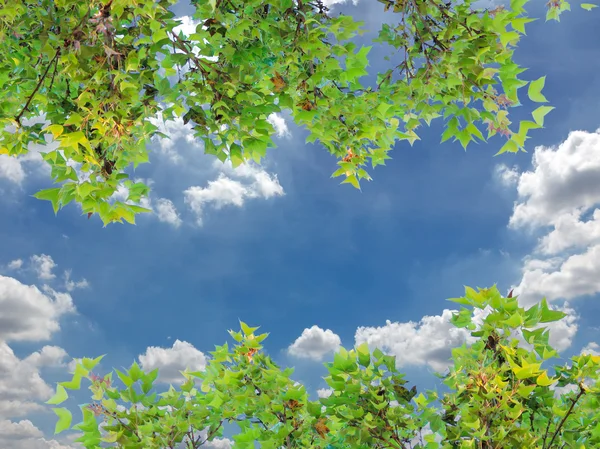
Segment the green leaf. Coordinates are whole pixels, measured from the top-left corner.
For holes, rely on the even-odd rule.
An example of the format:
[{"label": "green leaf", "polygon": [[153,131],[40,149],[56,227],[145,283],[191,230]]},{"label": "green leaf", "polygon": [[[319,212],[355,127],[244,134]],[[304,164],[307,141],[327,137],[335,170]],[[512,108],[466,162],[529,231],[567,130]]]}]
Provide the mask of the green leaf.
[{"label": "green leaf", "polygon": [[520,38],[519,34],[515,31],[508,31],[510,32],[505,32],[500,34],[500,41],[504,48],[505,48],[509,45],[508,44],[517,42]]},{"label": "green leaf", "polygon": [[369,350],[367,342],[363,342],[362,344],[356,347],[356,350],[358,354],[358,360],[360,365],[365,367],[369,367],[371,359]]},{"label": "green leaf", "polygon": [[594,4],[587,3],[583,3],[579,6],[584,9],[590,11],[593,9],[598,7],[598,5]]},{"label": "green leaf", "polygon": [[507,140],[507,141],[495,155],[496,156],[502,154],[506,152],[516,153],[520,150],[519,149],[518,145],[512,140]]},{"label": "green leaf", "polygon": [[346,178],[341,184],[349,183],[357,189],[361,190],[360,189],[360,185],[356,175],[352,174],[352,175],[346,177]]},{"label": "green leaf", "polygon": [[529,84],[528,91],[528,96],[532,101],[542,103],[548,102],[541,92],[544,86],[545,82],[545,75],[537,80],[533,81]]},{"label": "green leaf", "polygon": [[57,405],[63,402],[68,399],[68,394],[63,386],[57,383],[57,387],[55,395],[47,401],[46,400],[46,404],[55,405]]},{"label": "green leaf", "polygon": [[57,213],[59,206],[59,196],[61,188],[52,188],[48,189],[42,190],[33,195],[36,199],[47,200],[51,202],[55,213]]},{"label": "green leaf", "polygon": [[543,127],[544,123],[544,118],[548,113],[554,109],[554,107],[548,106],[540,106],[535,110],[533,111],[532,116],[535,122],[539,125]]},{"label": "green leaf", "polygon": [[72,420],[72,414],[68,409],[64,408],[54,408],[53,411],[59,418],[56,424],[55,429],[55,434],[60,433],[70,428]]},{"label": "green leaf", "polygon": [[76,371],[73,376],[71,381],[60,382],[59,385],[63,386],[65,388],[73,390],[77,390],[79,389],[81,385],[82,375]]},{"label": "green leaf", "polygon": [[240,323],[241,329],[245,336],[248,336],[254,333],[260,327],[250,327],[245,323],[241,321],[239,321]]},{"label": "green leaf", "polygon": [[544,386],[548,386],[556,382],[556,379],[552,379],[548,377],[547,372],[543,372],[542,374],[537,377],[536,381],[537,385]]}]

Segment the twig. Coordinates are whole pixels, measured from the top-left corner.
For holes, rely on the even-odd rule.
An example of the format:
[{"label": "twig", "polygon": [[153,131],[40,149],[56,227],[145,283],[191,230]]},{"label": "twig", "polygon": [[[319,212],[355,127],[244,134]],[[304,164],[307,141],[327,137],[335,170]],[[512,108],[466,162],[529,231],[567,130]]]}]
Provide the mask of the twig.
[{"label": "twig", "polygon": [[551,447],[561,428],[564,424],[566,420],[571,413],[575,405],[580,398],[585,394],[585,390],[582,385],[581,383],[579,384],[580,390],[576,398],[570,400],[572,401],[571,405],[569,409],[559,424],[548,446],[549,449]]},{"label": "twig", "polygon": [[23,108],[15,118],[18,124],[21,125],[20,121],[23,115],[28,109],[34,97],[46,78],[50,69],[52,65],[57,59],[61,51],[59,47],[56,52],[53,58],[48,65],[45,71],[38,82],[34,90],[30,96],[29,96],[25,105]]}]

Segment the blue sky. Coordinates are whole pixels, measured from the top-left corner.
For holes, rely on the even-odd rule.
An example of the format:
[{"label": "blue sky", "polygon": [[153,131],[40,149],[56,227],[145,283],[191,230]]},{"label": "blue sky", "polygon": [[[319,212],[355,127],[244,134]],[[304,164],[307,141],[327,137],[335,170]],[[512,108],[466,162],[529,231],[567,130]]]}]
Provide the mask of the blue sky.
[{"label": "blue sky", "polygon": [[[278,132],[276,144],[262,167],[250,166],[235,171],[214,163],[190,137],[191,133],[179,122],[166,124],[173,141],[152,143],[151,164],[139,167],[134,176],[151,181],[151,215],[138,218],[138,225],[103,225],[94,217],[88,221],[74,205],[54,215],[49,205],[30,196],[49,184],[48,172],[34,153],[18,160],[0,157],[0,447],[65,449],[75,447],[67,438],[51,436],[55,417],[39,404],[48,399],[55,381],[68,379],[68,362],[74,357],[107,355],[100,370],[130,365],[136,359],[148,368],[161,367],[162,381],[173,381],[180,368],[202,368],[208,351],[230,339],[225,330],[238,328],[238,318],[271,334],[264,346],[280,366],[296,366],[294,379],[305,384],[314,398],[325,387],[323,364],[340,344],[347,348],[364,341],[398,357],[398,365],[420,389],[435,386],[434,371],[444,370],[451,348],[465,341],[465,332],[454,330],[448,321],[454,305],[444,299],[462,294],[463,284],[484,287],[497,283],[502,292],[515,286],[525,305],[547,296],[554,306],[571,312],[571,319],[553,327],[554,341],[564,357],[600,349],[600,212],[596,209],[600,201],[600,35],[597,12],[585,12],[575,4],[559,23],[539,21],[530,24],[516,54],[517,62],[530,69],[520,77],[531,80],[547,74],[545,95],[556,109],[547,116],[545,129],[531,131],[526,153],[493,157],[502,144],[501,136],[463,151],[458,143],[440,143],[441,121],[420,129],[420,142],[398,143],[388,164],[373,171],[374,181],[363,186],[362,193],[331,178],[336,162],[319,144],[303,144],[307,134],[284,114],[273,119]],[[366,22],[366,28],[376,32],[385,17],[381,3],[364,0],[333,7]],[[511,110],[513,122],[526,118],[534,106],[523,98],[524,107]],[[384,52],[374,47],[371,70],[381,70]],[[544,2],[533,1],[527,8],[532,16],[543,17]],[[189,4],[177,5],[178,16],[190,14]]]}]

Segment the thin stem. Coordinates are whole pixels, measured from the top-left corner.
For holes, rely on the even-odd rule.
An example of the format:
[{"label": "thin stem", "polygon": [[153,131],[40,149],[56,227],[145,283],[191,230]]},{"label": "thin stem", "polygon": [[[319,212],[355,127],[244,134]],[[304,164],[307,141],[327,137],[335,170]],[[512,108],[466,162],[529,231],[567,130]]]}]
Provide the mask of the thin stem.
[{"label": "thin stem", "polygon": [[569,409],[559,424],[550,442],[548,447],[549,449],[552,445],[560,430],[564,424],[566,420],[571,413],[575,405],[580,398],[585,394],[585,390],[582,384],[581,383],[579,384],[580,390],[578,394],[575,398],[571,400],[571,405]]},{"label": "thin stem", "polygon": [[51,60],[42,76],[40,78],[38,82],[30,96],[29,96],[25,105],[23,108],[15,118],[15,119],[20,126],[21,122],[20,121],[23,115],[28,109],[34,97],[45,80],[48,74],[51,67],[57,60],[61,51],[59,47],[56,52],[52,60]]}]

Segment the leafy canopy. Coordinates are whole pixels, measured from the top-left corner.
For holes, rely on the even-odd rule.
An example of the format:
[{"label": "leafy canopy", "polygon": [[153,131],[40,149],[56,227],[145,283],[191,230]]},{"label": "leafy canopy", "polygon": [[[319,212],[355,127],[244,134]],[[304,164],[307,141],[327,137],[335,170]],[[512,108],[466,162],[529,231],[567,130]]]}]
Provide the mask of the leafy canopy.
[{"label": "leafy canopy", "polygon": [[[451,300],[465,306],[451,319],[455,327],[470,329],[474,344],[453,349],[450,371],[441,377],[449,392],[441,396],[434,390],[417,394],[416,387],[407,388],[404,374],[397,372],[395,358],[375,349],[371,354],[366,342],[349,351],[342,347],[334,356],[333,362],[325,364],[329,375],[324,379],[334,392],[327,398],[310,401],[305,387],[289,379],[294,369],[281,369],[260,349],[267,334],[254,335],[256,330],[242,322],[240,332],[228,331],[237,343],[230,349],[227,343],[214,349],[204,372],[182,372],[186,382],[159,395],[153,385],[158,375],[158,369],[146,373],[134,362],[128,370],[113,370],[123,387],[116,385],[112,372],[104,376],[91,374],[102,358],[79,360],[70,381],[58,383],[55,396],[47,402],[56,406],[68,400],[67,390],[80,390],[82,379],[89,379],[94,402],[80,407],[84,419],[73,428],[83,433],[78,440],[87,448],[154,449],[181,447],[196,449],[222,435],[225,423],[236,423],[240,431],[233,437],[235,449],[254,449],[257,441],[262,449],[357,449],[388,448],[467,449],[518,448],[547,449],[567,448],[580,449],[600,447],[600,356],[586,354],[572,357],[570,366],[555,366],[553,375],[541,365],[559,354],[548,344],[549,330],[538,325],[561,320],[566,314],[549,308],[545,299],[526,310],[518,305],[517,297],[504,297],[494,287],[487,289],[466,288],[465,296]],[[67,408],[53,408],[58,417],[56,433],[72,428],[72,415]],[[474,308],[488,311],[481,326],[471,322]],[[532,349],[526,349],[516,337],[520,332]],[[556,395],[556,386],[565,388],[563,394]]]},{"label": "leafy canopy", "polygon": [[[511,128],[507,109],[520,104],[518,90],[528,84],[517,77],[525,70],[513,61],[514,48],[525,33],[525,25],[534,20],[525,14],[526,0],[511,0],[510,6],[481,11],[471,9],[472,0],[457,2],[442,0],[380,0],[388,14],[394,14],[393,25],[383,24],[376,42],[387,44],[395,50],[390,60],[394,67],[377,75],[376,85],[365,87],[359,82],[368,72],[370,47],[359,47],[350,40],[363,32],[362,24],[345,15],[331,16],[321,1],[297,0],[192,0],[198,25],[189,36],[175,30],[180,23],[168,8],[178,0],[24,0],[20,1],[0,0],[0,154],[15,156],[25,154],[33,143],[45,143],[47,135],[58,142],[58,147],[43,154],[57,187],[39,192],[34,196],[51,202],[55,212],[72,201],[81,205],[83,214],[98,214],[105,224],[125,220],[133,224],[137,213],[147,211],[138,204],[149,192],[148,186],[131,180],[125,169],[149,161],[147,144],[154,135],[165,139],[155,122],[157,117],[167,120],[179,117],[193,125],[194,135],[203,145],[204,151],[236,166],[248,160],[259,163],[273,143],[269,115],[285,110],[309,131],[308,142],[318,142],[339,159],[335,176],[358,188],[362,179],[371,179],[365,168],[384,164],[397,140],[418,140],[417,127],[438,117],[446,119],[442,141],[452,138],[466,147],[472,140],[486,140],[477,123],[487,124],[487,138],[499,133],[507,138],[499,153],[520,151],[530,129],[541,128],[551,106],[541,105],[517,128]],[[529,83],[528,94],[533,102],[544,103],[544,77]],[[560,13],[571,8],[565,0],[550,0],[546,19],[559,20]],[[112,197],[120,185],[130,192],[124,203]],[[595,5],[583,3],[584,10]]]}]

